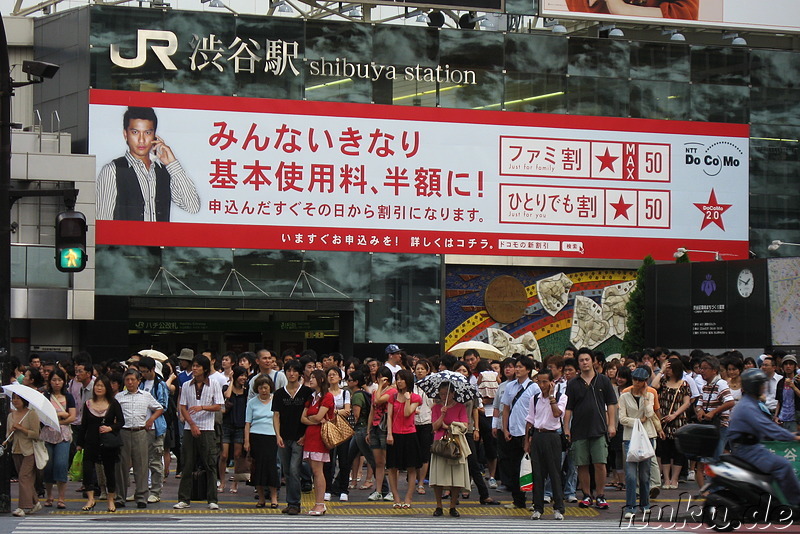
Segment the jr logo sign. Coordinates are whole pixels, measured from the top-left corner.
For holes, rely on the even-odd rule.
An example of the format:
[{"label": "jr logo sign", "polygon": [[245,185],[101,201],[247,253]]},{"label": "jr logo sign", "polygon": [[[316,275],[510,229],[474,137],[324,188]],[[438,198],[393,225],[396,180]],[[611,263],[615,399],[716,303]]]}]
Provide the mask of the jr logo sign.
[{"label": "jr logo sign", "polygon": [[149,46],[166,70],[177,70],[176,66],[170,57],[177,51],[178,45],[178,40],[174,33],[169,31],[138,29],[137,33],[136,56],[133,58],[123,58],[120,54],[119,45],[115,44],[110,44],[110,56],[112,63],[123,68],[131,69],[140,67],[145,64],[147,57],[148,41],[155,41],[159,44],[151,43]]}]

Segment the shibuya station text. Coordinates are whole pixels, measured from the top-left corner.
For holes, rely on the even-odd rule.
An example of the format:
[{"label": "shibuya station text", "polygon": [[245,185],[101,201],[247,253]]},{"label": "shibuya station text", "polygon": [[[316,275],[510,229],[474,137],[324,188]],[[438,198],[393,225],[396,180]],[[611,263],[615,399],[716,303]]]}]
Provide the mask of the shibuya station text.
[{"label": "shibuya station text", "polygon": [[466,70],[450,69],[449,65],[430,67],[424,67],[419,64],[402,68],[392,65],[357,63],[350,62],[345,58],[336,58],[330,61],[323,57],[319,60],[309,61],[309,73],[314,76],[335,76],[356,77],[376,81],[383,77],[390,80],[395,80],[401,78],[407,81],[443,82],[470,85],[477,85],[475,70]]}]

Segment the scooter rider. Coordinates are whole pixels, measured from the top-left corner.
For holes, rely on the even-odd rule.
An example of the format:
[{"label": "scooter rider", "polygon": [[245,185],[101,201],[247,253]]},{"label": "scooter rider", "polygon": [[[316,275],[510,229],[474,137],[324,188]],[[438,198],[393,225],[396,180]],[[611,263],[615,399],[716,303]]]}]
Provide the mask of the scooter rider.
[{"label": "scooter rider", "polygon": [[773,422],[768,409],[759,406],[759,398],[763,396],[768,378],[761,369],[753,368],[741,374],[742,397],[731,412],[728,437],[734,456],[746,461],[766,473],[772,473],[785,496],[791,503],[797,505],[800,498],[800,484],[789,461],[785,458],[774,454],[760,443],[765,440],[776,441],[800,441],[800,437],[790,432]]}]

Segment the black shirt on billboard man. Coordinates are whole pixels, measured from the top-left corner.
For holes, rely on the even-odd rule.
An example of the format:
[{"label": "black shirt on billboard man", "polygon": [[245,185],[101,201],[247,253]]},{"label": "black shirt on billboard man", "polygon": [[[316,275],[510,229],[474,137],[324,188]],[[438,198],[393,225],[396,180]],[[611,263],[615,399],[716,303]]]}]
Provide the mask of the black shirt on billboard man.
[{"label": "black shirt on billboard man", "polygon": [[201,207],[196,187],[171,150],[156,134],[157,118],[153,109],[148,107],[129,107],[123,117],[123,135],[129,150],[122,156],[103,166],[97,178],[97,220],[169,221],[172,204],[189,213],[197,213]]}]

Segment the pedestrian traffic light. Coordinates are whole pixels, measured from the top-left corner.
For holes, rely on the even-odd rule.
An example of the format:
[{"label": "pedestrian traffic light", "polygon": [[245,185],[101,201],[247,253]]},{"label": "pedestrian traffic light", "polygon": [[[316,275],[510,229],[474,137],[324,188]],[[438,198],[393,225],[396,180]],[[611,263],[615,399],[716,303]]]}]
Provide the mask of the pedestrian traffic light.
[{"label": "pedestrian traffic light", "polygon": [[62,272],[80,272],[85,268],[88,257],[86,251],[86,240],[87,224],[84,214],[74,211],[68,211],[57,214],[56,222],[56,251],[55,260],[57,269]]}]

